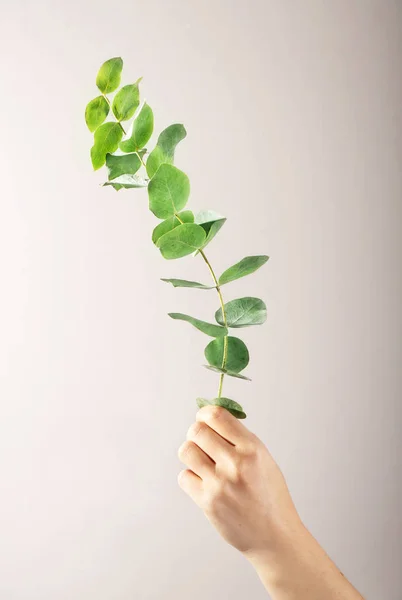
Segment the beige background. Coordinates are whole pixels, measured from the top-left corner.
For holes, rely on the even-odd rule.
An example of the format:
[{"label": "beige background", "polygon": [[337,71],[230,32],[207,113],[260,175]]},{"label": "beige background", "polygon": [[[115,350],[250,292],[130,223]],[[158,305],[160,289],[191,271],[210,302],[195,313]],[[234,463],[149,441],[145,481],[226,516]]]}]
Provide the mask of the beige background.
[{"label": "beige background", "polygon": [[189,133],[176,158],[193,182],[191,208],[214,208],[230,218],[208,253],[219,272],[246,254],[268,253],[272,259],[258,274],[226,287],[226,298],[247,294],[265,298],[270,318],[264,327],[241,331],[251,350],[250,384],[234,380],[224,384],[227,394],[242,402],[249,413],[248,425],[267,443],[283,469],[303,519],[342,570],[370,598],[401,598],[402,525],[401,510],[401,196],[402,117],[401,110],[402,2],[388,0],[292,1],[133,1],[1,0],[1,69],[0,370],[0,600],[138,600],[224,598],[261,600],[267,596],[245,560],[219,539],[202,516],[176,486],[179,463],[175,454],[195,414],[195,396],[215,393],[217,376],[202,369],[204,337],[184,324],[171,321],[165,315],[171,309],[210,319],[217,304],[213,293],[173,289],[159,282],[161,275],[207,279],[208,273],[198,258],[165,263],[149,240],[155,220],[148,211],[146,192],[119,192],[98,187],[103,174],[92,174],[88,155],[91,139],[83,120],[84,105],[95,93],[94,77],[101,61],[120,54],[125,58],[125,83],[144,75],[143,92],[155,111],[157,131],[174,121],[184,121]]}]

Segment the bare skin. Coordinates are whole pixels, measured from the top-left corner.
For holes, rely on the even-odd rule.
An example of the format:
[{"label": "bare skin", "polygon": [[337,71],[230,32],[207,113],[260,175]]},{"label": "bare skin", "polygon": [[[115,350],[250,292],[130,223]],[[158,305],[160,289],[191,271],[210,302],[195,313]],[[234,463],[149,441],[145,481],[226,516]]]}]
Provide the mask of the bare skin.
[{"label": "bare skin", "polygon": [[361,596],[342,574],[302,523],[291,498],[283,475],[264,444],[239,421],[223,408],[208,405],[198,412],[195,423],[189,428],[187,439],[179,449],[179,458],[188,468],[179,474],[179,485],[204,512],[208,519],[226,541],[240,551],[255,568],[272,600],[363,600]]}]

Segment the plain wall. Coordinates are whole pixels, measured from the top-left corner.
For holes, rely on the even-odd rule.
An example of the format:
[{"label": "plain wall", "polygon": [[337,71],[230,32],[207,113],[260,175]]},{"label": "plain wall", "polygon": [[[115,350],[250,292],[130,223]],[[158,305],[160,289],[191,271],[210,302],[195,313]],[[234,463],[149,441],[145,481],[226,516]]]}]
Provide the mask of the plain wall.
[{"label": "plain wall", "polygon": [[207,252],[218,273],[248,254],[270,254],[270,261],[259,273],[225,287],[225,299],[248,294],[263,297],[268,305],[268,324],[239,332],[251,349],[250,382],[225,381],[225,393],[242,403],[249,415],[247,425],[266,442],[283,470],[303,520],[348,578],[370,599],[398,600],[402,595],[401,382],[402,2],[377,0],[135,1],[73,0],[1,1],[1,50],[0,387],[0,600],[139,600],[225,598],[263,600],[267,595],[245,559],[217,537],[205,518],[177,486],[177,449],[196,413],[195,397],[215,395],[218,376],[201,368],[206,337],[184,324],[171,321],[165,313],[177,310],[210,320],[218,304],[214,292],[172,289],[158,278],[179,277],[209,281],[206,267],[198,257],[165,262],[149,238],[156,221],[147,208],[147,191],[116,191],[100,187],[106,173],[93,173],[89,159],[91,137],[82,118],[86,103],[96,95],[95,76],[102,61],[119,54],[125,59],[124,84],[143,76],[142,93],[155,111],[156,134],[172,122],[184,122],[189,136],[177,152],[177,165],[189,174],[193,190],[189,209],[213,208],[229,219]]}]

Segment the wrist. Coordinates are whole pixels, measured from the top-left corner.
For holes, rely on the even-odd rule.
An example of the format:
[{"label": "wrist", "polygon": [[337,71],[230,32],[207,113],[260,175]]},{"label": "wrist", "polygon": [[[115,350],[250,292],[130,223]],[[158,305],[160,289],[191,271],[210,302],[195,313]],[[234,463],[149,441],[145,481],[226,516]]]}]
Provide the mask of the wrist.
[{"label": "wrist", "polygon": [[315,539],[300,520],[281,528],[280,534],[276,535],[274,541],[266,546],[248,554],[247,558],[256,571],[270,595],[274,598],[301,598],[309,588],[312,592],[311,599],[319,598],[322,591],[321,587],[322,583],[318,586],[320,591],[316,597],[317,578],[326,580],[328,575],[333,575],[333,564]]},{"label": "wrist", "polygon": [[304,597],[310,600],[320,600],[324,597],[329,599],[338,598],[340,593],[345,600],[363,600],[361,596],[345,578],[312,535],[301,522],[286,528],[274,543],[246,555],[248,559],[257,572],[269,594],[276,600],[299,600]]}]

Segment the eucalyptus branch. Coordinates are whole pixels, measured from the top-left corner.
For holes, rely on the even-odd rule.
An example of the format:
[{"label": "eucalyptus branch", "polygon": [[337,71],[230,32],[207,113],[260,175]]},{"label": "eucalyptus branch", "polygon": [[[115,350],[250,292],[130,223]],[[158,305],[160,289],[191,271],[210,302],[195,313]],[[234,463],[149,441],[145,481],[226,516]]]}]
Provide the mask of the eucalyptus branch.
[{"label": "eucalyptus branch", "polygon": [[[224,326],[227,328],[227,321],[225,307],[222,294],[219,285],[218,280],[212,267],[204,251],[200,248],[199,252],[206,264],[209,270],[215,285],[214,286],[216,289],[218,294],[221,307],[222,314]],[[227,334],[224,337],[224,349],[222,363],[222,369],[225,369],[227,354]],[[224,377],[224,373],[222,372],[219,379],[219,384],[217,397],[220,398],[222,394],[222,389]],[[182,224],[184,223],[176,213],[175,215],[176,219]]]},{"label": "eucalyptus branch", "polygon": [[[261,299],[247,296],[224,303],[222,286],[254,272],[267,262],[268,255],[247,256],[226,270],[218,278],[205,252],[205,247],[215,238],[227,219],[211,210],[203,210],[196,214],[189,210],[185,210],[190,194],[190,183],[186,174],[173,165],[177,145],[186,137],[186,130],[182,124],[172,124],[160,133],[156,144],[145,162],[146,151],[145,146],[151,138],[154,127],[153,111],[146,102],[140,104],[139,79],[134,83],[120,87],[123,62],[118,56],[103,63],[95,80],[100,94],[88,103],[85,112],[86,125],[95,135],[90,157],[95,170],[107,165],[108,179],[104,185],[112,187],[116,190],[147,187],[150,211],[161,221],[152,231],[152,240],[164,258],[169,260],[199,254],[207,265],[213,281],[211,286],[199,282],[172,278],[163,280],[178,288],[191,288],[203,290],[216,289],[219,299],[219,307],[215,314],[216,325],[182,313],[168,313],[172,319],[186,321],[203,333],[213,338],[205,348],[206,368],[219,373],[219,381],[217,397],[211,400],[197,398],[199,408],[208,404],[223,406],[239,419],[246,417],[241,405],[231,399],[222,397],[222,390],[225,375],[245,380],[250,380],[241,373],[249,363],[249,353],[246,345],[241,339],[229,334],[230,328],[241,328],[265,323],[267,313],[265,304]],[[121,121],[131,121],[131,129],[128,135]],[[141,168],[146,170],[146,178],[139,175]],[[111,101],[108,94],[116,93]],[[113,120],[106,120],[112,112]]]}]

